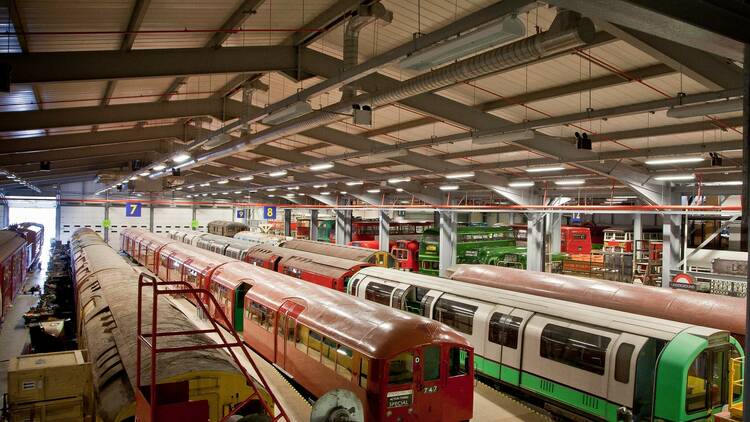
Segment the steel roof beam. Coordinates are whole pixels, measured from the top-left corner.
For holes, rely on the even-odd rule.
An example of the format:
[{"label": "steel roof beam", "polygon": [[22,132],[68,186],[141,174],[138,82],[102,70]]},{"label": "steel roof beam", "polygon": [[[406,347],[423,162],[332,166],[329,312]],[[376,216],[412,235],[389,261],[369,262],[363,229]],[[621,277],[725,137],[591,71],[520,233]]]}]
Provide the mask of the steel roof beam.
[{"label": "steel roof beam", "polygon": [[54,162],[68,160],[96,157],[115,157],[130,153],[143,153],[144,155],[150,152],[159,152],[166,153],[168,150],[168,144],[163,141],[145,141],[122,144],[115,147],[111,146],[104,146],[77,148],[63,150],[16,154],[6,154],[0,155],[0,166],[20,164],[37,164],[41,161],[50,161]]},{"label": "steel roof beam", "polygon": [[34,83],[120,79],[131,79],[180,75],[189,75],[242,72],[265,72],[297,69],[297,57],[294,47],[274,46],[243,47],[167,49],[134,50],[129,52],[115,51],[84,51],[0,54],[0,63],[9,63],[13,68],[12,83]]},{"label": "steel roof beam", "polygon": [[[358,9],[362,2],[361,0],[337,0],[334,4],[314,18],[309,22],[304,25],[309,28],[324,28],[327,32],[334,28],[346,18]],[[311,43],[320,37],[320,33],[316,32],[300,31],[294,33],[287,38],[282,44],[286,45],[303,46]]]}]

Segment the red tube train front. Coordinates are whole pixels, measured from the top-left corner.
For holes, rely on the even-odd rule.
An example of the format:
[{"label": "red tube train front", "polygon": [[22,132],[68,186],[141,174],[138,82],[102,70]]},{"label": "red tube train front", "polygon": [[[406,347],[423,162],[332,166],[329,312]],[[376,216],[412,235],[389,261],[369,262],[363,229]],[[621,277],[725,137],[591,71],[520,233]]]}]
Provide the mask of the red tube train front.
[{"label": "red tube train front", "polygon": [[461,421],[471,419],[473,404],[473,350],[462,336],[447,326],[432,320],[354,298],[340,292],[322,287],[137,229],[126,229],[121,235],[123,251],[167,281],[182,280],[211,289],[231,321],[217,321],[227,328],[241,331],[245,342],[317,397],[335,389],[346,389],[355,393],[363,403],[368,421]]}]

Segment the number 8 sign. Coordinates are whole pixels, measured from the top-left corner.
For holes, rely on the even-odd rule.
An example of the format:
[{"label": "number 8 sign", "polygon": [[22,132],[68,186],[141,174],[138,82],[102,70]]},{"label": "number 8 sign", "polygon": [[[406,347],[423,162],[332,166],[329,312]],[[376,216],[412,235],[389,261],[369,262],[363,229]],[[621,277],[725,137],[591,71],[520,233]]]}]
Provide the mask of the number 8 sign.
[{"label": "number 8 sign", "polygon": [[269,220],[274,220],[276,217],[276,207],[274,206],[265,206],[264,205],[263,210],[264,219]]},{"label": "number 8 sign", "polygon": [[132,203],[126,203],[125,206],[125,216],[128,217],[141,217],[142,205],[142,203],[134,202],[130,202]]}]

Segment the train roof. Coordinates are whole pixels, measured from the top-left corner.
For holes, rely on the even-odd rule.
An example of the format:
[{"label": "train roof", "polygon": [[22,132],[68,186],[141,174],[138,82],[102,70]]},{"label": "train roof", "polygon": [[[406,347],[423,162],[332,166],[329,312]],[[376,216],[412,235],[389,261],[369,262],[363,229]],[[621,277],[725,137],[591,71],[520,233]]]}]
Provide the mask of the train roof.
[{"label": "train roof", "polygon": [[364,262],[371,260],[371,257],[379,251],[371,249],[353,246],[341,245],[308,240],[296,239],[284,242],[281,246],[286,248],[309,252],[327,256],[357,261]]},{"label": "train roof", "polygon": [[234,227],[240,227],[245,228],[245,229],[249,227],[248,225],[240,222],[229,221],[225,220],[215,220],[208,223],[208,226],[213,226]]},{"label": "train roof", "polygon": [[234,236],[235,239],[254,242],[258,243],[271,243],[277,245],[284,241],[288,240],[292,240],[294,238],[264,233],[246,231],[237,232]]},{"label": "train roof", "polygon": [[[123,231],[123,235],[132,235],[141,240],[148,242],[149,247],[158,248],[163,246],[162,253],[168,256],[172,256],[183,263],[189,260],[192,267],[205,272],[217,265],[235,260],[220,254],[215,254],[187,244],[170,239],[164,236],[145,231],[141,229],[130,228]],[[210,258],[205,254],[211,254]]]},{"label": "train roof", "polygon": [[0,230],[0,262],[4,261],[7,258],[13,254],[19,247],[23,247],[26,243],[26,241],[20,234],[15,231],[11,230]]},{"label": "train roof", "polygon": [[702,326],[702,324],[688,324],[666,319],[662,319],[600,307],[507,290],[453,280],[377,267],[368,267],[357,273],[395,282],[407,283],[442,291],[446,293],[488,303],[520,308],[534,312],[581,322],[588,324],[641,335],[668,340],[694,325]]},{"label": "train roof", "polygon": [[745,324],[746,306],[744,298],[739,298],[672,289],[661,288],[532,271],[527,271],[509,268],[483,265],[458,265],[452,275],[451,279],[487,286],[608,308],[628,312],[636,312],[643,315],[725,330],[741,335],[745,335]]},{"label": "train roof", "polygon": [[296,268],[313,270],[319,272],[322,266],[328,267],[329,271],[334,270],[338,272],[337,277],[343,272],[351,270],[355,271],[367,264],[361,261],[357,261],[333,257],[325,255],[269,245],[265,244],[261,244],[251,248],[247,255],[251,256],[267,258],[271,256],[279,256],[284,260],[284,264],[293,264]]}]

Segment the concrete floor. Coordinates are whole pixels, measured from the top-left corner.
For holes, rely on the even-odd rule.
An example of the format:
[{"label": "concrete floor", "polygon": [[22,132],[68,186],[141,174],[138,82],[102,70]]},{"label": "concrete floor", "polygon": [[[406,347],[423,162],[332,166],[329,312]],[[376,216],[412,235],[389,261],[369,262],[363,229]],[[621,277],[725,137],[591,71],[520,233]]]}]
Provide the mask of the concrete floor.
[{"label": "concrete floor", "polygon": [[[8,362],[10,358],[20,355],[29,341],[29,336],[28,331],[24,325],[23,316],[29,308],[37,304],[40,296],[34,295],[30,295],[21,293],[15,298],[14,303],[0,329],[0,397],[7,392],[7,374]],[[48,259],[46,253],[41,256],[42,262],[42,270],[31,273],[27,276],[22,292],[27,290],[35,285],[39,286],[43,286]]]}]

